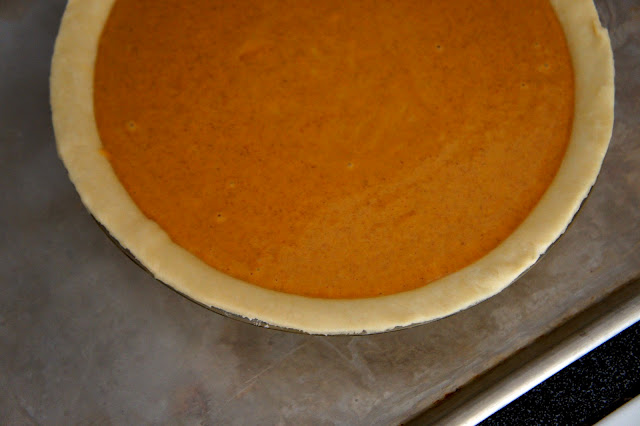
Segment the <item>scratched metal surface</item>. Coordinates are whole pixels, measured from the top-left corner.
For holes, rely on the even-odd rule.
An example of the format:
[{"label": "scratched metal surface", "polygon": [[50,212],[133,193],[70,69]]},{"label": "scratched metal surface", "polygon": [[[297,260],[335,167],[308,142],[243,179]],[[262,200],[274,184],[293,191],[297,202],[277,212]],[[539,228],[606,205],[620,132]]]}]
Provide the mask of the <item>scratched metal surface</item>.
[{"label": "scratched metal surface", "polygon": [[0,420],[9,424],[67,424],[71,423],[120,424],[169,423],[204,424],[313,423],[394,424],[425,408],[634,277],[640,275],[640,17],[640,1],[598,1],[602,22],[610,28],[616,61],[616,120],[613,140],[597,184],[569,230],[528,274],[497,296],[457,315],[419,327],[380,335],[352,337],[316,337],[263,329],[213,314],[158,283],[129,260],[104,235],[81,204],[55,151],[48,102],[48,72],[53,43],[65,2],[61,0],[0,0],[0,331]]}]

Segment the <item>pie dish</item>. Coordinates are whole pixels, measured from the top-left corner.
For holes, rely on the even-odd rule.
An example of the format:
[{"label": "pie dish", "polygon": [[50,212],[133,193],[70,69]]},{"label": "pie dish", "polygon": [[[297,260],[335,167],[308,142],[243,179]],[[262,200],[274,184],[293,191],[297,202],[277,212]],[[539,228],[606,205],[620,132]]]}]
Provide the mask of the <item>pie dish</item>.
[{"label": "pie dish", "polygon": [[[610,139],[613,120],[613,61],[609,40],[591,0],[503,1],[493,9],[467,1],[452,2],[436,14],[404,1],[391,8],[371,2],[288,4],[284,2],[238,3],[108,0],[69,0],[56,43],[51,76],[51,105],[59,153],[83,201],[95,218],[158,279],[206,306],[280,327],[321,334],[373,333],[430,321],[471,306],[502,290],[535,262],[564,231],[596,179]],[[296,139],[293,128],[305,135]]]}]

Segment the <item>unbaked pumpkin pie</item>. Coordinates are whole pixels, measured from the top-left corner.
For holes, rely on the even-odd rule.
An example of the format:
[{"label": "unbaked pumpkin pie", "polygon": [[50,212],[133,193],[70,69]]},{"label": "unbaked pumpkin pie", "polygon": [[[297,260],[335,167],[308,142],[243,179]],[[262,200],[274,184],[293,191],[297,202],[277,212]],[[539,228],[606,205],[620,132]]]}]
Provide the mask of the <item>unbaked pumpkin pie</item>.
[{"label": "unbaked pumpkin pie", "polygon": [[564,230],[597,177],[610,137],[613,118],[613,63],[609,40],[591,0],[402,1],[275,0],[70,0],[60,29],[52,65],[51,99],[58,150],[85,205],[119,242],[161,281],[203,304],[281,327],[326,334],[382,331],[439,318],[476,303],[504,288],[526,270]]}]

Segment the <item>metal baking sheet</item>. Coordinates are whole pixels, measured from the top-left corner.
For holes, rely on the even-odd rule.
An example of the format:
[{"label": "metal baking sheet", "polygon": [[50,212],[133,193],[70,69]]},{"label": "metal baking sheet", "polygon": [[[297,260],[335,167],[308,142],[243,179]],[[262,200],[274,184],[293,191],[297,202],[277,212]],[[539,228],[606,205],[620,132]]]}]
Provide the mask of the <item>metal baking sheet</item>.
[{"label": "metal baking sheet", "polygon": [[528,273],[502,293],[470,309],[427,325],[380,335],[345,337],[309,336],[259,328],[212,313],[163,286],[129,260],[105,236],[82,205],[55,152],[48,99],[48,74],[53,45],[65,0],[0,0],[0,279],[0,415],[5,424],[123,423],[128,424],[159,423],[212,424],[217,423],[269,424],[273,423],[392,424],[411,418],[512,355],[640,275],[640,33],[640,0],[597,1],[602,21],[610,30],[616,62],[616,119],[613,139],[597,183],[568,231]]}]

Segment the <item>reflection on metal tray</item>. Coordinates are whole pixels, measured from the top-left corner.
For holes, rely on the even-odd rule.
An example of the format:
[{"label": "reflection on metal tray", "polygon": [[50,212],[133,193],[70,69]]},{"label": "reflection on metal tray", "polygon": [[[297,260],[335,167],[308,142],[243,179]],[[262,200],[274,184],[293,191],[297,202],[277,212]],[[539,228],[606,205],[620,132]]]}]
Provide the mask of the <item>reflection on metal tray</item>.
[{"label": "reflection on metal tray", "polygon": [[543,336],[527,347],[476,379],[425,412],[417,416],[408,424],[474,424],[478,423],[571,363],[617,334],[640,320],[640,279],[627,284],[602,301],[576,316],[547,335]]},{"label": "reflection on metal tray", "polygon": [[[616,120],[612,142],[596,186],[569,229],[534,268],[500,294],[461,313],[421,326],[380,335],[320,337],[263,329],[215,315],[158,284],[112,246],[84,209],[56,154],[48,104],[48,75],[53,43],[65,0],[4,0],[0,2],[0,226],[2,293],[0,304],[0,410],[6,423],[160,423],[169,421],[187,423],[313,423],[394,424],[413,417],[525,347],[536,349],[536,340],[640,275],[640,103],[640,82],[637,67],[640,57],[640,1],[613,0],[596,2],[604,24],[610,29],[616,64]],[[596,320],[588,335],[598,339],[606,335]],[[559,356],[559,366],[574,355],[552,350],[548,356]],[[579,352],[590,346],[587,340],[578,341]],[[515,364],[512,375],[527,373]],[[498,398],[490,391],[477,393],[488,398]]]}]

